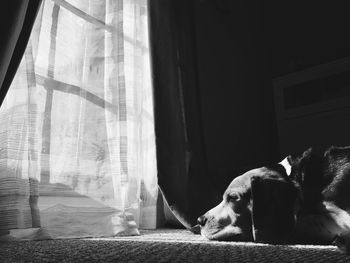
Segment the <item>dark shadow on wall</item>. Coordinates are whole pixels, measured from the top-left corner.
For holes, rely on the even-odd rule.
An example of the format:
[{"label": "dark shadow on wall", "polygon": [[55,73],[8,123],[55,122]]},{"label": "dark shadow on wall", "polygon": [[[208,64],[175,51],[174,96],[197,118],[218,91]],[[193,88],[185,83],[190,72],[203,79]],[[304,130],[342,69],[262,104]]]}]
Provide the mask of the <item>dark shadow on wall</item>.
[{"label": "dark shadow on wall", "polygon": [[196,34],[199,80],[201,95],[204,137],[208,162],[208,173],[213,184],[221,193],[234,177],[249,169],[278,160],[277,130],[275,121],[271,75],[269,71],[268,42],[266,35],[266,24],[264,20],[260,1],[205,1],[195,0],[195,12]]},{"label": "dark shadow on wall", "polygon": [[[347,35],[350,19],[345,1],[341,1],[322,3],[318,1],[263,1],[257,0],[248,2],[223,0],[194,0],[194,13],[197,49],[197,62],[202,109],[203,130],[209,176],[213,186],[222,192],[232,179],[246,170],[268,163],[280,161],[284,156],[280,155],[272,82],[273,78],[350,55],[350,40]],[[344,145],[350,144],[344,141]]]}]

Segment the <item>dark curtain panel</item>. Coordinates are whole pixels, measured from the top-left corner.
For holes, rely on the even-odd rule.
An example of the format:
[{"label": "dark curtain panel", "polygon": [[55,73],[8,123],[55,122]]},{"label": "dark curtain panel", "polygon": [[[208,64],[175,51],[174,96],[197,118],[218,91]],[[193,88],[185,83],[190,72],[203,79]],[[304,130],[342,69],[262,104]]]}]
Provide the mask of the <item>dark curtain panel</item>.
[{"label": "dark curtain panel", "polygon": [[1,1],[0,6],[0,107],[4,99],[19,65],[27,45],[34,22],[42,0],[12,0],[10,1]]},{"label": "dark curtain panel", "polygon": [[154,94],[156,141],[159,185],[171,209],[183,225],[188,228],[196,224],[197,218],[216,203],[218,199],[211,191],[206,167],[205,152],[201,124],[201,112],[196,67],[196,51],[195,34],[193,18],[193,1],[185,0],[149,0],[150,30]]}]

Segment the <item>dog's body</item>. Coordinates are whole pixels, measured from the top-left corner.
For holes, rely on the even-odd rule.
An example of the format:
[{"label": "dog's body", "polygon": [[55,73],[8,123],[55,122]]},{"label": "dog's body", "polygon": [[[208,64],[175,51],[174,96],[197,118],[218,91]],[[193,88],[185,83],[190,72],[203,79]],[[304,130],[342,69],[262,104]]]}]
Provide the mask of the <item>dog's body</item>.
[{"label": "dog's body", "polygon": [[350,245],[350,147],[331,147],[320,154],[310,148],[301,155],[289,156],[277,165],[269,166],[251,170],[242,175],[235,178],[228,187],[223,196],[223,201],[204,215],[197,219],[201,227],[201,234],[211,240],[226,240],[251,241],[277,243],[296,242],[327,244],[335,243],[341,249],[349,252]]}]

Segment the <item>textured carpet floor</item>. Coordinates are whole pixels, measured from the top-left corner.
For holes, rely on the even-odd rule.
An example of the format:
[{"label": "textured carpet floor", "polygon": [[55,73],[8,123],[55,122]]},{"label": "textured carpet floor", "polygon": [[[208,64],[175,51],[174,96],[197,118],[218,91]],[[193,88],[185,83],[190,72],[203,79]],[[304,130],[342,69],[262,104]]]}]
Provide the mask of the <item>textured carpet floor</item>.
[{"label": "textured carpet floor", "polygon": [[220,242],[208,241],[204,239],[199,235],[195,235],[186,230],[157,230],[155,231],[142,231],[140,236],[130,237],[102,238],[77,239],[61,240],[31,241],[18,241],[7,243],[0,243],[0,262],[150,262],[154,263],[159,262],[263,262],[269,263],[279,262],[350,262],[350,257],[345,255],[340,252],[333,246],[289,245],[272,245],[251,243],[235,242]]}]

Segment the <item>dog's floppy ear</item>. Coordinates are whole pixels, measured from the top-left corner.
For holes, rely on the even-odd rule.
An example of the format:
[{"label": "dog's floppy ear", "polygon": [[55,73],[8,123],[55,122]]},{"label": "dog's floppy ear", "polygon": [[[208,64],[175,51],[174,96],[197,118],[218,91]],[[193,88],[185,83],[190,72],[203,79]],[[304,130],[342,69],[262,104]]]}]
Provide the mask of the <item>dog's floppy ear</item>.
[{"label": "dog's floppy ear", "polygon": [[293,184],[286,180],[271,178],[253,177],[251,178],[252,210],[252,228],[254,241],[258,242],[275,243],[282,243],[287,241],[293,231],[295,224],[295,217],[294,210],[297,193]]}]

